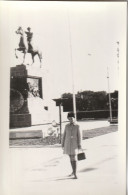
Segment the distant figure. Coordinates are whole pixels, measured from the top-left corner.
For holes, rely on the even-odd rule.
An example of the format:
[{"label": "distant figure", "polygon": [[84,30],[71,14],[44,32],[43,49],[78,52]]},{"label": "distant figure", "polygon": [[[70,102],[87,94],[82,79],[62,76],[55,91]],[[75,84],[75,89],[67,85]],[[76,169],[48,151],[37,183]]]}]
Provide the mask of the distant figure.
[{"label": "distant figure", "polygon": [[31,28],[29,27],[26,29],[29,30],[24,32],[27,34],[27,38],[28,48],[28,53],[32,53],[30,52],[33,51],[33,47],[31,43],[33,35],[32,31],[31,33]]},{"label": "distant figure", "polygon": [[69,122],[65,127],[65,128],[62,140],[62,147],[64,151],[64,155],[65,154],[69,155],[71,165],[73,172],[68,176],[73,176],[74,174],[74,179],[77,179],[76,171],[77,169],[77,164],[76,153],[76,149],[81,149],[81,136],[79,128],[79,125],[75,124],[75,117],[73,113],[68,113],[67,119],[68,117]]}]

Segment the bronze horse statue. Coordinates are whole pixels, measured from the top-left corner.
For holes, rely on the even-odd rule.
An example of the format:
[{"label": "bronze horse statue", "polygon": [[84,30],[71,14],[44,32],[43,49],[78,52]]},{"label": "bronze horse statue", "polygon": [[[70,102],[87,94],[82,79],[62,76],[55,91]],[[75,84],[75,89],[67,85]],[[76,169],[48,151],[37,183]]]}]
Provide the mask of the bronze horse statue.
[{"label": "bronze horse statue", "polygon": [[42,60],[42,52],[38,51],[39,50],[34,50],[32,44],[31,45],[31,40],[33,35],[34,34],[30,32],[30,28],[28,26],[27,30],[29,31],[25,32],[27,35],[28,49],[27,48],[25,44],[24,37],[24,32],[22,28],[23,27],[19,27],[17,31],[15,31],[17,35],[18,34],[20,35],[19,48],[15,48],[15,55],[17,59],[18,57],[16,52],[17,50],[23,53],[24,54],[23,57],[23,62],[21,63],[24,63],[26,54],[29,53],[31,54],[32,59],[32,63],[31,65],[35,62],[34,59],[35,56],[38,55],[40,62],[40,66],[41,68]]}]

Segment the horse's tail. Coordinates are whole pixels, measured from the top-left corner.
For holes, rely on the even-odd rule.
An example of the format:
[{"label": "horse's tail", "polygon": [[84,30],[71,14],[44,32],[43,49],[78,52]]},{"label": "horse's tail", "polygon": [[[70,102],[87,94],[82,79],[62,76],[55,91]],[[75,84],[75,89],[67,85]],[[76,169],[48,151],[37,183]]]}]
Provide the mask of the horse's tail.
[{"label": "horse's tail", "polygon": [[43,59],[42,52],[40,52],[39,54],[40,56],[41,61]]},{"label": "horse's tail", "polygon": [[38,54],[40,61],[40,69],[42,66],[42,60],[43,56],[42,58],[42,52],[39,52],[39,56]]}]

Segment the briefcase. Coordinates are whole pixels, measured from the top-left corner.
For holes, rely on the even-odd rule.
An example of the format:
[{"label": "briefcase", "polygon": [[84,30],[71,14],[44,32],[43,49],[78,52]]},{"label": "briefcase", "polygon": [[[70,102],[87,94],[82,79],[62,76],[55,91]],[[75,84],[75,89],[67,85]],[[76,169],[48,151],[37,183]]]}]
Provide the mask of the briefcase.
[{"label": "briefcase", "polygon": [[86,158],[86,156],[84,152],[79,153],[77,155],[77,159],[80,160],[85,160]]}]

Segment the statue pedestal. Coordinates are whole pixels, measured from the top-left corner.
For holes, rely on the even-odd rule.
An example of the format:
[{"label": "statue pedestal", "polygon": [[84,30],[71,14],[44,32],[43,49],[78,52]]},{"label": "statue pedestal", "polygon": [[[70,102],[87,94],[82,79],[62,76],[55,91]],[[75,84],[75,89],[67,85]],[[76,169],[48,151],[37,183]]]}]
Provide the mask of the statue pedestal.
[{"label": "statue pedestal", "polygon": [[38,118],[34,115],[37,113],[41,113],[39,109],[40,108],[44,113],[44,106],[40,107],[40,106],[39,102],[43,102],[42,83],[42,75],[43,77],[42,69],[38,68],[35,68],[23,65],[17,65],[16,67],[12,67],[11,69],[10,88],[10,128],[27,127],[37,123],[39,122],[34,118]]}]

